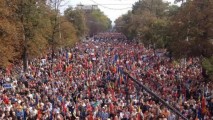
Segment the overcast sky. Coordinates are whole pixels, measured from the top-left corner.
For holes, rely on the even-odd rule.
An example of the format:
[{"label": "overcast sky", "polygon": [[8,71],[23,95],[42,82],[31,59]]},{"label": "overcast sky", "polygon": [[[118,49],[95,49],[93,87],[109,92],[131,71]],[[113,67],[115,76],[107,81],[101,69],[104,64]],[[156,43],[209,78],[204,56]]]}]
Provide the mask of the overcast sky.
[{"label": "overcast sky", "polygon": [[[69,6],[75,7],[76,5],[82,3],[80,4],[87,5],[98,5],[98,6],[104,13],[106,15],[112,20],[112,22],[117,19],[117,18],[123,14],[127,13],[128,10],[131,10],[132,5],[136,2],[140,0],[66,0],[67,2],[66,1],[66,6],[65,6],[61,9],[65,9]],[[173,4],[174,2],[174,0],[165,0],[163,1],[167,1]]]}]

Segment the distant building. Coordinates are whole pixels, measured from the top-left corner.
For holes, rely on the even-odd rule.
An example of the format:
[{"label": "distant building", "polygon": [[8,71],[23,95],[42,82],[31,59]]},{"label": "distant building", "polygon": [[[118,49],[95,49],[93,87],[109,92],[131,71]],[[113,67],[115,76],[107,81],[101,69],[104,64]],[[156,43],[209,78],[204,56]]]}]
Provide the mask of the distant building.
[{"label": "distant building", "polygon": [[86,5],[78,4],[76,7],[76,9],[87,10],[85,11],[89,10],[87,11],[99,9],[98,6],[99,5]]}]

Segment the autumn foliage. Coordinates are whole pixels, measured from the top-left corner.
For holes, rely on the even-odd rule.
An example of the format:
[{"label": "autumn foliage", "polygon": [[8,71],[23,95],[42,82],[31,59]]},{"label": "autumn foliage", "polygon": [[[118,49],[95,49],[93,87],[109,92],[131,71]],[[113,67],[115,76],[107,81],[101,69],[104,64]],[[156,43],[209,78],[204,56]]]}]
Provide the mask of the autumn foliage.
[{"label": "autumn foliage", "polygon": [[[77,42],[86,34],[89,29],[87,28],[86,21],[81,21],[84,14],[74,12],[71,14],[68,8],[64,17],[60,12],[60,7],[63,0],[50,0],[52,1],[44,0],[1,0],[0,3],[0,63],[0,67],[4,68],[10,64],[18,63],[22,63],[24,70],[26,70],[28,61],[36,57],[41,57],[45,54],[52,51],[54,53],[57,49],[66,47],[71,47]],[[77,21],[78,23],[71,21],[68,16],[74,14],[75,16],[74,21]]]}]

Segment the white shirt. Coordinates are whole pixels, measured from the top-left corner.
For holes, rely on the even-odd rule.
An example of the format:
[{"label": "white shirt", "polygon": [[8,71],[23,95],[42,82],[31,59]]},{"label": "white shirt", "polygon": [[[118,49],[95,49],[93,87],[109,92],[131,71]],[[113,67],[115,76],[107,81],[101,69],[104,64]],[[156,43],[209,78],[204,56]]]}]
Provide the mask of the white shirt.
[{"label": "white shirt", "polygon": [[30,113],[32,116],[36,116],[38,112],[36,109],[30,108]]},{"label": "white shirt", "polygon": [[121,120],[124,116],[124,113],[122,112],[120,112],[120,116],[119,116]]},{"label": "white shirt", "polygon": [[6,108],[7,111],[10,111],[12,107],[12,105],[7,105]]}]

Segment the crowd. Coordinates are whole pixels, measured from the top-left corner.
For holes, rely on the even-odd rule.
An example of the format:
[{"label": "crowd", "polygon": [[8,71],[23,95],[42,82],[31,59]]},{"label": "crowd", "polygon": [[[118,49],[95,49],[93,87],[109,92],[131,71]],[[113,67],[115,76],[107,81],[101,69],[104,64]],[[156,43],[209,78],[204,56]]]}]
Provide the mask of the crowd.
[{"label": "crowd", "polygon": [[[59,51],[55,54],[53,60],[51,54],[29,61],[29,66],[27,72],[23,72],[21,65],[13,66],[9,68],[5,71],[0,73],[0,119],[5,120],[176,120],[177,116],[170,110],[161,103],[150,95],[139,86],[135,85],[127,76],[122,73],[124,69],[129,71],[132,76],[136,78],[168,103],[174,107],[190,120],[211,120],[213,113],[213,85],[208,83],[203,82],[202,71],[198,58],[190,59],[184,62],[173,62],[166,55],[166,50],[159,50],[147,49],[141,44],[127,43],[116,40],[117,33],[109,33],[105,36],[100,38],[96,38],[96,41],[88,41],[79,43],[73,48]],[[106,37],[113,36],[113,40],[103,41]]]},{"label": "crowd", "polygon": [[101,41],[106,40],[112,40],[117,39],[118,41],[122,40],[123,41],[127,39],[125,35],[121,33],[116,33],[116,32],[112,34],[111,32],[105,32],[101,33],[98,33],[98,34],[94,36],[94,40],[103,40]]}]

